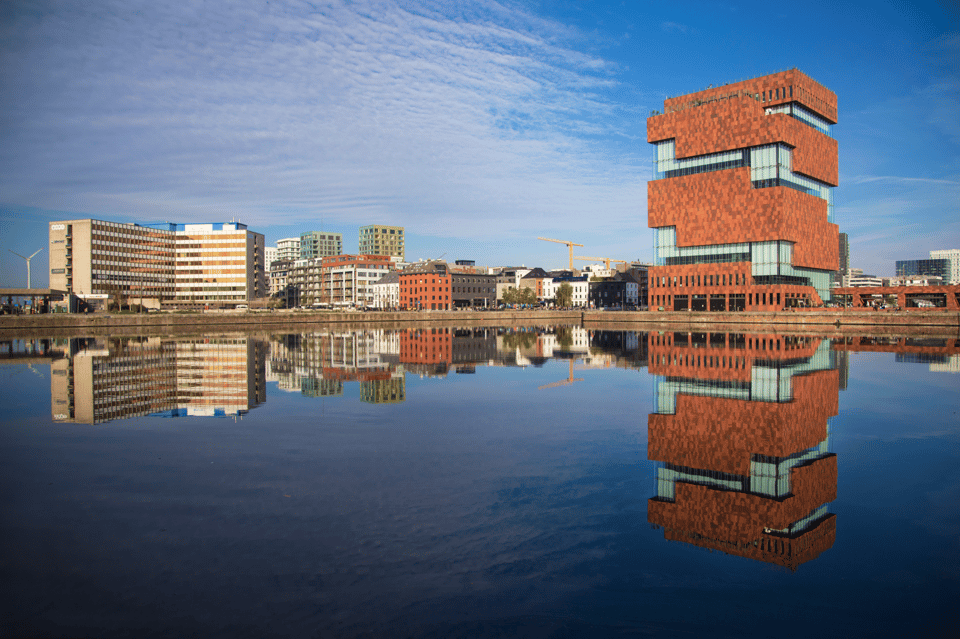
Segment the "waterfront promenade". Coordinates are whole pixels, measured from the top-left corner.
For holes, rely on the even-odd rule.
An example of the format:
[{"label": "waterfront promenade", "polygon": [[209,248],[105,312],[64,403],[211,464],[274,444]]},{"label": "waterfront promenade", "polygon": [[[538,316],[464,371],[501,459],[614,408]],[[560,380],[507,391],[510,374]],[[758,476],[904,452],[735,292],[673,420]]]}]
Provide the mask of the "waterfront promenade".
[{"label": "waterfront promenade", "polygon": [[688,330],[773,330],[777,332],[817,332],[821,334],[844,332],[899,334],[936,334],[960,337],[960,312],[931,310],[905,312],[828,309],[793,310],[778,312],[692,312],[569,310],[551,310],[376,312],[282,311],[228,311],[197,313],[165,313],[121,314],[115,313],[0,316],[0,337],[42,334],[52,336],[84,334],[155,334],[261,330],[268,331],[291,330],[296,332],[327,327],[363,327],[389,329],[419,326],[490,326],[574,324],[597,330],[669,330],[682,327]]}]

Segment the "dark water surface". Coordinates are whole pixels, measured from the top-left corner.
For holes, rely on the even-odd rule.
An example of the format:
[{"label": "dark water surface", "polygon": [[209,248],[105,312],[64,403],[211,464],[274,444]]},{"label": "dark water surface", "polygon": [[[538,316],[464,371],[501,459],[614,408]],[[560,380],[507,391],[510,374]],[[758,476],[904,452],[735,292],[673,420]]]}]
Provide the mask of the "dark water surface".
[{"label": "dark water surface", "polygon": [[960,636],[960,348],[958,339],[826,339],[785,335],[602,332],[548,327],[536,329],[449,329],[191,338],[79,339],[8,343],[0,354],[0,636],[591,637],[949,637]]}]

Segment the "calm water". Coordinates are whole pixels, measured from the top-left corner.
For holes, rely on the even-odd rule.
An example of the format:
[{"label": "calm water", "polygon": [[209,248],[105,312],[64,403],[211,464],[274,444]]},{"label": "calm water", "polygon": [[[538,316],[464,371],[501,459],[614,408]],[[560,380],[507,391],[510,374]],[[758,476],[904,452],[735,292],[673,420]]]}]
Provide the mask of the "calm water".
[{"label": "calm water", "polygon": [[958,636],[960,622],[960,340],[850,338],[841,342],[790,335],[600,332],[548,327],[537,329],[453,329],[188,338],[78,339],[6,344],[0,354],[0,542],[0,636],[630,637]]}]

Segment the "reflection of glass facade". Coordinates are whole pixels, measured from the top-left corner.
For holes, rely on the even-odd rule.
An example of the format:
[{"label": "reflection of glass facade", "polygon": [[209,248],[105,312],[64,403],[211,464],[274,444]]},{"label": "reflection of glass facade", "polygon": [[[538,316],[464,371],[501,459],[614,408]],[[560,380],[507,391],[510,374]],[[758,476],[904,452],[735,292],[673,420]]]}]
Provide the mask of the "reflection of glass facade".
[{"label": "reflection of glass facade", "polygon": [[829,452],[828,419],[837,413],[839,382],[836,355],[827,341],[809,337],[679,332],[650,335],[649,368],[655,379],[654,413],[648,416],[648,457],[661,463],[657,470],[657,494],[647,503],[650,522],[664,529],[666,538],[795,568],[832,546],[836,525],[827,505],[836,497],[836,456]]},{"label": "reflection of glass facade", "polygon": [[66,356],[52,362],[51,407],[54,421],[92,424],[146,415],[181,416],[239,416],[267,400],[264,381],[266,348],[263,342],[246,336],[187,339],[139,338],[71,339],[66,344]]}]

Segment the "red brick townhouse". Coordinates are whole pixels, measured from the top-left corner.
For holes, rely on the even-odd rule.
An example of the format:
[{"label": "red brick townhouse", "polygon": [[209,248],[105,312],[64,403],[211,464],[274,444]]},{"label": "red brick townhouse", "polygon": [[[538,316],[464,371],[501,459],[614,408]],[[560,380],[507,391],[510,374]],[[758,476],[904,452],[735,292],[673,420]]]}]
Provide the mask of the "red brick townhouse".
[{"label": "red brick townhouse", "polygon": [[445,262],[437,261],[416,263],[399,273],[400,284],[399,303],[401,308],[423,310],[451,310],[451,274]]}]

